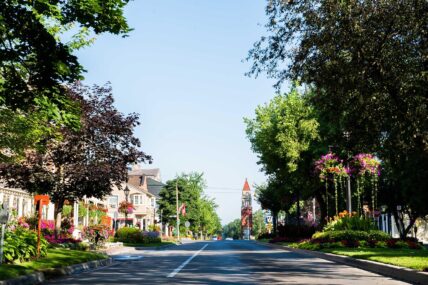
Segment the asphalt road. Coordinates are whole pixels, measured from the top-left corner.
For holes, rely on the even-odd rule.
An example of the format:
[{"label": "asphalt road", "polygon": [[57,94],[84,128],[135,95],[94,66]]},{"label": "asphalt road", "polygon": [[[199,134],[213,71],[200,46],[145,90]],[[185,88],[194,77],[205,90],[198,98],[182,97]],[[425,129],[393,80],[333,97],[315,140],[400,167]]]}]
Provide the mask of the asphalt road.
[{"label": "asphalt road", "polygon": [[369,272],[320,259],[306,256],[287,251],[269,248],[250,241],[209,241],[207,242],[193,242],[163,250],[145,251],[132,250],[128,253],[133,256],[142,256],[141,260],[127,261],[116,261],[113,265],[100,269],[52,281],[48,284],[65,284],[69,285],[80,284],[295,284],[360,284],[364,285],[375,284],[408,284]]}]

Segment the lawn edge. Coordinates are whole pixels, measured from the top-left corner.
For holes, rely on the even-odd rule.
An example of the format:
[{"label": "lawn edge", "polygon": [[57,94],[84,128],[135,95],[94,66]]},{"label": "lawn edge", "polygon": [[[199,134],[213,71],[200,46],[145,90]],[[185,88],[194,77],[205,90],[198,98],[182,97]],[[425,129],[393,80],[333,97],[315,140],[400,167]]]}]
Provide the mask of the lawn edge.
[{"label": "lawn edge", "polygon": [[12,279],[2,280],[0,281],[0,285],[30,285],[41,284],[47,280],[70,275],[83,272],[110,265],[113,263],[113,259],[109,257],[104,259],[94,260],[82,263],[67,266],[58,268],[50,268],[37,271],[30,274],[20,276]]},{"label": "lawn edge", "polygon": [[330,253],[293,248],[283,245],[279,245],[255,241],[258,244],[278,249],[286,250],[301,254],[308,255],[319,258],[338,263],[368,271],[399,280],[411,283],[412,284],[428,284],[428,273],[423,272],[408,268],[373,261],[353,258],[348,256],[344,256]]}]

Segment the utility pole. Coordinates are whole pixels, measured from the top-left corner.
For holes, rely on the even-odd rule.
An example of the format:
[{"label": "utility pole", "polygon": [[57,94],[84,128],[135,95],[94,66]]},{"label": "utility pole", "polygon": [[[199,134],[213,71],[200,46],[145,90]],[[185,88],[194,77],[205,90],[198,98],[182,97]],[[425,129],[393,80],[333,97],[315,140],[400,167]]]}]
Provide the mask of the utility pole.
[{"label": "utility pole", "polygon": [[177,237],[178,241],[180,241],[180,237],[179,226],[180,222],[179,217],[179,213],[178,196],[178,180],[176,180],[176,215],[177,231]]}]

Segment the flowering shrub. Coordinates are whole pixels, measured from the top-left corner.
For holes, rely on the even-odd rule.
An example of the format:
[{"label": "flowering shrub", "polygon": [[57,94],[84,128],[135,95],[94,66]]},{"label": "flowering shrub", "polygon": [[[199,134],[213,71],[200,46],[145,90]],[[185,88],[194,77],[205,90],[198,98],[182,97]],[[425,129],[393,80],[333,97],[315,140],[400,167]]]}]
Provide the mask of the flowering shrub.
[{"label": "flowering shrub", "polygon": [[108,227],[104,225],[96,225],[92,226],[84,227],[84,228],[82,232],[83,237],[88,239],[88,240],[96,245],[100,243],[102,243],[109,238],[109,237],[112,233],[109,227]]},{"label": "flowering shrub", "polygon": [[354,214],[350,214],[346,211],[341,212],[327,223],[323,230],[326,231],[351,230],[362,231],[376,230],[377,228],[372,219],[363,216],[359,216]]},{"label": "flowering shrub", "polygon": [[135,208],[131,202],[123,201],[119,204],[118,212],[125,214],[132,214],[135,209]]},{"label": "flowering shrub", "polygon": [[79,239],[77,240],[73,238],[67,236],[61,235],[59,237],[55,238],[55,235],[51,234],[53,235],[45,235],[44,238],[51,244],[55,244],[72,243],[78,243],[82,241]]}]

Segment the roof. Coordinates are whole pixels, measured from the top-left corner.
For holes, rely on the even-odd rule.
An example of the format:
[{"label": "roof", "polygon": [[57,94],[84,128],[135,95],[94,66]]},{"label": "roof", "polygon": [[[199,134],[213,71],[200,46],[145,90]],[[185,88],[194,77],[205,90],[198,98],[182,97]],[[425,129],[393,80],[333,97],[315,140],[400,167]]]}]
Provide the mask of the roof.
[{"label": "roof", "polygon": [[246,191],[251,191],[250,188],[249,184],[246,178],[243,188],[242,192],[243,190],[243,192]]},{"label": "roof", "polygon": [[161,190],[165,185],[165,184],[154,179],[148,177],[146,181],[147,181],[147,187],[149,192],[154,195],[158,198],[159,198],[159,194]]},{"label": "roof", "polygon": [[129,183],[126,183],[126,184],[131,191],[133,189],[135,191],[144,193],[148,195],[149,196],[155,196],[154,194],[139,187],[136,187],[136,186]]},{"label": "roof", "polygon": [[141,175],[152,176],[156,177],[160,176],[160,170],[159,168],[156,168],[152,169],[133,169],[128,172],[128,175]]}]

